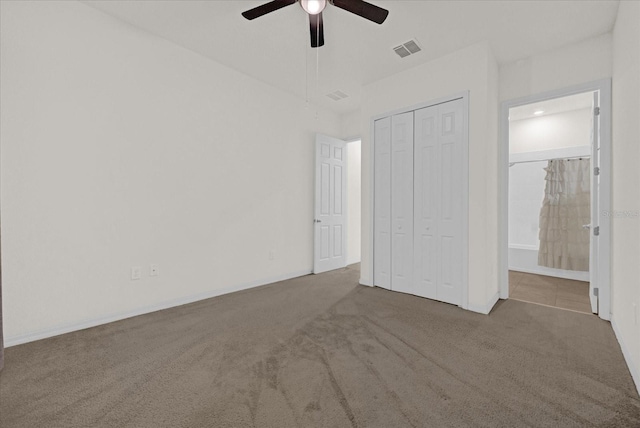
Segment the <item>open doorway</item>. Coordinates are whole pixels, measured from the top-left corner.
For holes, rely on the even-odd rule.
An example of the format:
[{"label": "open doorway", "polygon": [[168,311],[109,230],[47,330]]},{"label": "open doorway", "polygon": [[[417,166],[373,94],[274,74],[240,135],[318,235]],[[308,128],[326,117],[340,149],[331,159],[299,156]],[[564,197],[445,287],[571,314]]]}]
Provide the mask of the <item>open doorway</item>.
[{"label": "open doorway", "polygon": [[313,224],[314,232],[313,271],[316,274],[345,267],[360,262],[361,216],[361,139],[354,139],[347,141],[317,133],[315,145],[315,198]]},{"label": "open doorway", "polygon": [[347,265],[360,263],[361,259],[361,139],[347,141],[347,218]]},{"label": "open doorway", "polygon": [[593,110],[593,93],[588,92],[510,108],[509,114],[509,186],[508,249],[510,298],[587,313],[591,313],[589,290],[590,219],[592,130]]},{"label": "open doorway", "polygon": [[502,110],[505,171],[503,175],[506,219],[502,265],[504,277],[500,296],[586,313],[596,313],[608,320],[609,266],[608,254],[609,226],[606,215],[609,204],[609,112],[604,122],[601,114],[604,98],[608,98],[607,82],[596,82],[580,91],[576,88],[505,103]]}]

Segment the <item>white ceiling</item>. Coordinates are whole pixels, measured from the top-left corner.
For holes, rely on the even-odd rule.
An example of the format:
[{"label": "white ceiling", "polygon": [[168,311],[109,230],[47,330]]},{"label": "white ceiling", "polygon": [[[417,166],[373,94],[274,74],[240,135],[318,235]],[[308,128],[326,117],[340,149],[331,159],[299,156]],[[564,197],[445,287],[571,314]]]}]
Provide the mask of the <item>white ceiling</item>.
[{"label": "white ceiling", "polygon": [[[419,1],[368,1],[391,11],[384,25],[377,25],[329,4],[324,12],[325,46],[316,50],[309,47],[309,30],[307,17],[299,5],[292,5],[251,21],[242,18],[241,12],[267,2],[264,0],[224,1],[180,0],[84,0],[86,4],[262,81],[340,113],[359,109],[361,86],[486,39],[490,44],[499,63],[505,63],[611,31],[615,21],[619,1]],[[417,39],[423,50],[402,60],[393,52],[392,48],[413,38]],[[345,92],[349,97],[335,102],[324,95],[337,90]]]},{"label": "white ceiling", "polygon": [[[526,119],[571,111],[586,109],[593,107],[593,92],[588,92],[579,94],[537,102],[521,106],[515,107],[509,109],[509,120],[512,121]],[[538,116],[533,113],[537,111],[544,111]]]}]

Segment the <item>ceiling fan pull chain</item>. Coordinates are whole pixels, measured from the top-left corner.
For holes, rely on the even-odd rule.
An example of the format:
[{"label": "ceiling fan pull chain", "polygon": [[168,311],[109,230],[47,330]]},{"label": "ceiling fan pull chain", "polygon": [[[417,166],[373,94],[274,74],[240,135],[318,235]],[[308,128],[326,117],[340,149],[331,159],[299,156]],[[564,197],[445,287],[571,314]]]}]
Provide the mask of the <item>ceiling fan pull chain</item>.
[{"label": "ceiling fan pull chain", "polygon": [[309,109],[309,81],[308,77],[309,69],[308,65],[309,61],[307,47],[307,43],[305,39],[304,43],[305,65],[305,99],[306,103],[305,108]]}]

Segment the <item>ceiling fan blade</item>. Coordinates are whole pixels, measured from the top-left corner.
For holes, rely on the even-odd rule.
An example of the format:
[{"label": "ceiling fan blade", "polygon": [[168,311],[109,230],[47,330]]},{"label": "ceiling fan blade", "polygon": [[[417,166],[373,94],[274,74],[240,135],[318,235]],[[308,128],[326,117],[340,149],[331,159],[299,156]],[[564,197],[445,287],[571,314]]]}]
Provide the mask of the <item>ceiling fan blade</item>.
[{"label": "ceiling fan blade", "polygon": [[390,12],[387,10],[361,0],[331,0],[332,4],[337,7],[348,11],[378,24],[382,24]]},{"label": "ceiling fan blade", "polygon": [[274,0],[270,2],[259,6],[249,10],[242,13],[242,16],[249,20],[252,20],[259,17],[282,8],[288,6],[297,2],[297,0]]},{"label": "ceiling fan blade", "polygon": [[316,15],[309,15],[310,24],[311,46],[312,48],[316,48],[324,45],[323,21],[322,12]]}]

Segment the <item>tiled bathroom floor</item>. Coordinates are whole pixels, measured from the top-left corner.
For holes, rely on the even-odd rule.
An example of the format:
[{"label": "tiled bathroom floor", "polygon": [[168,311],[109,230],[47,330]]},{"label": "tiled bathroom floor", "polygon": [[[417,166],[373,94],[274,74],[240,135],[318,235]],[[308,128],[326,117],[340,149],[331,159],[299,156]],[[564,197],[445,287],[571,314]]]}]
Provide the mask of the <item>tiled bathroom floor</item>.
[{"label": "tiled bathroom floor", "polygon": [[571,280],[547,276],[531,274],[514,271],[509,271],[509,297],[514,299],[586,313],[592,313],[590,304],[589,293],[589,282]]}]

